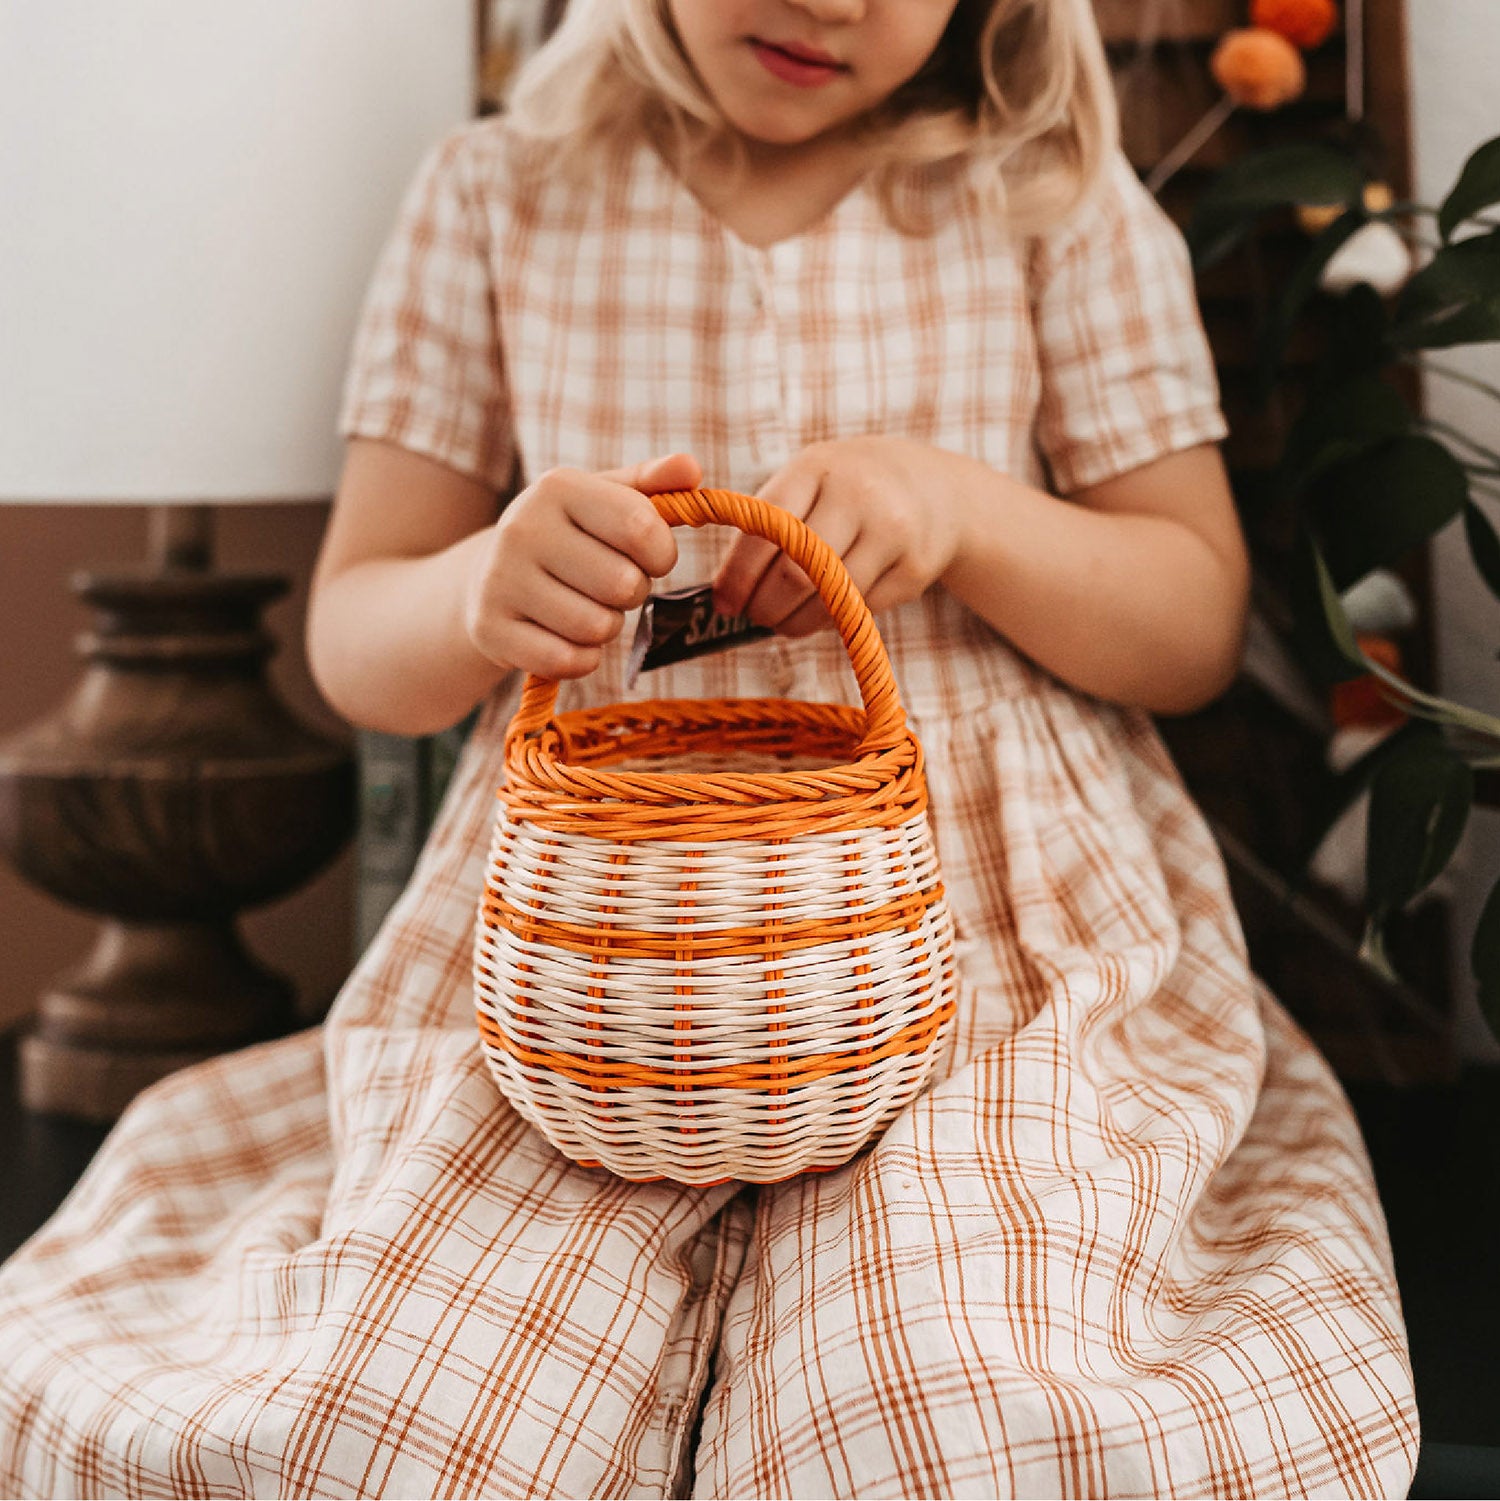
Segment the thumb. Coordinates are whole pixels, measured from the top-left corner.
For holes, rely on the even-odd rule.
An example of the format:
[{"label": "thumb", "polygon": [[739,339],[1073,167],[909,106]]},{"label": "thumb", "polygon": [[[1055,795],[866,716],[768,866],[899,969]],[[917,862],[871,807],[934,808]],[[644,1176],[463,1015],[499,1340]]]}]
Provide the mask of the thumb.
[{"label": "thumb", "polygon": [[603,477],[626,485],[648,495],[677,490],[696,488],[702,484],[702,467],[692,454],[678,452],[653,458],[639,464],[605,472]]}]

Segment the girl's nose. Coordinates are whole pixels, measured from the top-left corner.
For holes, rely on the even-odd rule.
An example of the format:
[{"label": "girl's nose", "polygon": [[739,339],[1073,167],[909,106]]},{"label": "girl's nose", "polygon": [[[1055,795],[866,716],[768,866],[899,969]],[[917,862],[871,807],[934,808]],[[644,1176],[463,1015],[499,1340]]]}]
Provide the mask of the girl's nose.
[{"label": "girl's nose", "polygon": [[851,24],[862,19],[867,8],[868,0],[787,0],[790,5],[807,13],[821,24],[830,25]]}]

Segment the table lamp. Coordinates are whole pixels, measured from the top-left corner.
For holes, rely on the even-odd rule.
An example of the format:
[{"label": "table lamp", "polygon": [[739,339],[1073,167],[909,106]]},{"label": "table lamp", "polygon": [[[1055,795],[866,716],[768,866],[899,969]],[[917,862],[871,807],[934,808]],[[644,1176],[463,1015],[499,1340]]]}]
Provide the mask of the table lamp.
[{"label": "table lamp", "polygon": [[81,681],[54,713],[0,743],[0,849],[26,880],[104,918],[93,953],[44,993],[20,1046],[22,1097],[30,1108],[108,1121],[141,1088],[181,1064],[285,1030],[295,1015],[290,986],[251,956],[236,934],[236,913],[290,892],[341,849],[352,828],[356,779],[349,747],[305,726],[274,697],[263,670],[272,648],[259,612],[287,587],[279,576],[216,572],[212,561],[213,506],[328,498],[337,480],[337,404],[361,297],[408,180],[425,150],[473,111],[475,0],[264,0],[234,5],[174,0],[49,0],[0,9],[0,504],[43,506],[100,502],[149,507],[149,554],[139,564],[80,574],[73,587],[93,611]]}]

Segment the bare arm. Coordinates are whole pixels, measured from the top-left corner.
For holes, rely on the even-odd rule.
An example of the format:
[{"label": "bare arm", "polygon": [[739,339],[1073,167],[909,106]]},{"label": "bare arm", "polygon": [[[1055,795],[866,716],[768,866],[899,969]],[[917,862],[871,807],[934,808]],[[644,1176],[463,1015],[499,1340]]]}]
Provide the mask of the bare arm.
[{"label": "bare arm", "polygon": [[500,511],[497,497],[488,487],[437,462],[395,446],[365,439],[350,442],[333,510],[313,578],[307,632],[310,667],[321,690],[333,707],[355,724],[399,734],[429,733],[455,722],[504,675],[505,666],[485,658],[472,643],[463,619],[466,577]]},{"label": "bare arm", "polygon": [[558,469],[542,476],[503,509],[489,487],[431,460],[393,445],[360,438],[352,441],[313,582],[308,629],[309,664],[328,702],[353,723],[398,734],[425,734],[454,723],[509,672],[518,668],[556,678],[583,676],[597,666],[603,646],[620,633],[625,611],[643,600],[653,578],[670,570],[677,554],[670,530],[644,497],[654,489],[688,488],[699,483],[699,469],[690,456],[674,455],[602,476]]},{"label": "bare arm", "polygon": [[[763,488],[764,497],[804,518],[838,552],[874,610],[902,603],[939,581],[1040,665],[1084,692],[1162,713],[1183,713],[1205,704],[1228,685],[1239,661],[1248,589],[1247,556],[1218,450],[1207,445],[1177,452],[1062,500],[1001,474],[978,461],[905,439],[867,437],[808,448]],[[719,605],[798,635],[828,623],[801,572],[757,540],[740,539],[717,578]]]},{"label": "bare arm", "polygon": [[1248,561],[1221,458],[1216,447],[1202,446],[1173,454],[1061,500],[975,465],[967,466],[969,527],[966,543],[943,575],[944,584],[1037,663],[1083,691],[1164,714],[1185,713],[1205,705],[1229,685],[1240,661],[1248,595]]}]

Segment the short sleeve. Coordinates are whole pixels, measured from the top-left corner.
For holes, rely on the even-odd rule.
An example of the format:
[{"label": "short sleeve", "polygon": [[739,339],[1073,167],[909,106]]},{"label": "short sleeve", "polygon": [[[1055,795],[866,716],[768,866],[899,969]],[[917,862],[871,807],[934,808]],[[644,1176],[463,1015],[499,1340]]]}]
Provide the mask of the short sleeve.
[{"label": "short sleeve", "polygon": [[483,204],[475,190],[469,145],[472,127],[455,132],[430,152],[408,190],[395,227],[380,256],[367,293],[355,339],[338,423],[341,436],[379,438],[432,458],[502,491],[509,485],[514,457],[509,404],[489,261],[490,238]]},{"label": "short sleeve", "polygon": [[1122,153],[1114,154],[1097,189],[1067,221],[1032,244],[1029,262],[1031,307],[1042,383],[1034,437],[1058,493],[1065,496],[1183,448],[1221,439],[1227,432],[1213,359],[1199,313],[1188,251],[1181,233],[1140,182]]}]

